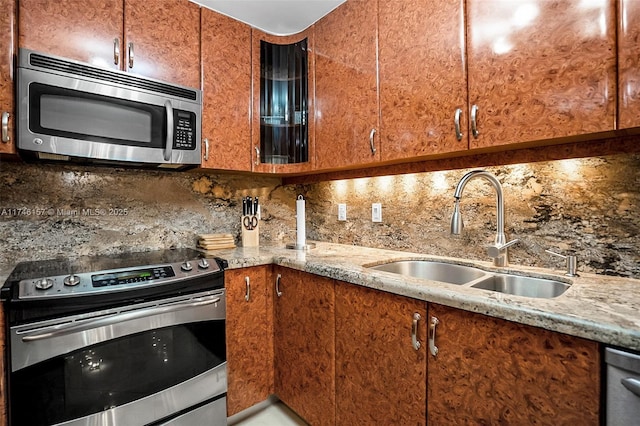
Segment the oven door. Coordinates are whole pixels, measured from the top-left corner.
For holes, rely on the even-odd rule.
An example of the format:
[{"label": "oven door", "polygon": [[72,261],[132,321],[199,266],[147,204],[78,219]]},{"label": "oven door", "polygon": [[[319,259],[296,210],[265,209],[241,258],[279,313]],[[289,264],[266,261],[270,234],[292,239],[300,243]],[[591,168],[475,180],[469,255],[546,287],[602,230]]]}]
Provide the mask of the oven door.
[{"label": "oven door", "polygon": [[[10,417],[12,425],[142,425],[167,422],[192,410],[200,411],[207,405],[221,405],[226,394],[225,295],[224,289],[72,317],[10,328]],[[226,411],[222,421],[226,422]]]}]

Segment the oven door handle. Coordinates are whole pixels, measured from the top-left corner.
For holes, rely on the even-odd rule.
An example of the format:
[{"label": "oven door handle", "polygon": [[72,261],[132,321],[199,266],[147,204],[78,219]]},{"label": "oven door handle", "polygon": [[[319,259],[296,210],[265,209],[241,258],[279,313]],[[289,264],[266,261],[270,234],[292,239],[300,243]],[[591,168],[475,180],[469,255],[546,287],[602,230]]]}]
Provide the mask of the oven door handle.
[{"label": "oven door handle", "polygon": [[171,161],[172,148],[174,136],[174,118],[172,105],[170,100],[167,100],[164,105],[165,107],[167,118],[167,134],[165,143],[164,154],[164,161]]},{"label": "oven door handle", "polygon": [[199,307],[214,304],[220,302],[221,298],[217,296],[209,296],[195,299],[177,304],[165,306],[146,308],[139,310],[121,313],[116,313],[112,315],[92,320],[88,320],[80,323],[70,323],[43,328],[34,333],[22,337],[22,342],[30,342],[52,338],[73,333],[85,331],[90,329],[108,326],[118,323],[156,315],[170,313],[176,311],[194,307]]}]

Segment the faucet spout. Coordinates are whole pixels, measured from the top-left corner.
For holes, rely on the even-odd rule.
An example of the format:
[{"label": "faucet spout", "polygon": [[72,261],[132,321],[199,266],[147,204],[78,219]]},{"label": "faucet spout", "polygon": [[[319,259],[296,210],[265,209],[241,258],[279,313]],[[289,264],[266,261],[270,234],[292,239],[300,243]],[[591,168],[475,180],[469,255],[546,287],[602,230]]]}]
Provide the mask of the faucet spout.
[{"label": "faucet spout", "polygon": [[459,182],[455,190],[454,196],[455,200],[454,211],[451,222],[451,233],[457,235],[461,233],[463,229],[463,223],[459,205],[464,190],[468,182],[476,178],[481,178],[487,181],[492,185],[496,192],[496,206],[497,224],[495,241],[495,245],[490,247],[489,252],[494,259],[495,266],[506,266],[508,263],[508,257],[507,248],[518,240],[507,243],[504,231],[504,202],[502,186],[498,179],[492,174],[483,170],[474,170],[464,175]]}]

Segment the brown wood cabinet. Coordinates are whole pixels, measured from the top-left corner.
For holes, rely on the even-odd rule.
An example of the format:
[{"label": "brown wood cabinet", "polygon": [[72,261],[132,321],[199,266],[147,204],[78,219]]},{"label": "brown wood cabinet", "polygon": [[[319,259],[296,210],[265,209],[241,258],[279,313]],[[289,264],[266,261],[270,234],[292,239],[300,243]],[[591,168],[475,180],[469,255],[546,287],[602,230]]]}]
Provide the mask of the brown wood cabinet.
[{"label": "brown wood cabinet", "polygon": [[599,425],[600,355],[598,343],[566,335],[438,305],[429,304],[429,317],[438,319],[434,344],[438,349],[437,356],[428,355],[428,424],[433,425],[472,424],[492,424]]},{"label": "brown wood cabinet", "polygon": [[[274,36],[255,29],[252,30],[252,97],[253,101],[252,114],[252,170],[256,172],[277,173],[298,173],[311,171],[313,167],[313,160],[315,156],[315,122],[313,118],[315,113],[313,88],[315,87],[315,70],[314,37],[313,27],[292,36]],[[260,128],[260,93],[261,87],[260,83],[261,73],[260,42],[264,41],[275,44],[293,44],[307,38],[308,62],[308,117],[307,121],[308,129],[308,155],[309,161],[301,163],[289,164],[283,164],[261,163],[259,154],[261,133]]]},{"label": "brown wood cabinet", "polygon": [[273,317],[271,269],[271,265],[240,269],[225,270],[225,285],[227,302],[226,323],[228,385],[227,402],[227,415],[230,416],[265,400],[273,393],[274,377]]},{"label": "brown wood cabinet", "polygon": [[[477,136],[469,136],[470,148],[479,148],[579,135],[613,130],[616,118],[616,13],[614,0],[586,4],[570,0],[537,2],[529,4],[499,0],[466,0],[468,80],[470,110],[477,106]],[[470,116],[470,129],[475,120]]]},{"label": "brown wood cabinet", "polygon": [[280,267],[275,267],[277,282],[274,299],[275,353],[275,394],[289,407],[297,413],[312,426],[335,425],[335,297],[333,280],[298,271]]},{"label": "brown wood cabinet", "polygon": [[14,84],[15,78],[14,61],[16,26],[16,0],[0,0],[0,5],[3,12],[0,16],[0,51],[2,55],[0,59],[0,115],[2,119],[2,126],[0,138],[0,153],[13,154],[16,152],[15,147],[15,119]]},{"label": "brown wood cabinet", "polygon": [[640,56],[637,52],[640,52],[640,3],[636,0],[618,0],[618,97],[619,113],[618,128],[621,129],[640,126]]},{"label": "brown wood cabinet", "polygon": [[[468,144],[466,125],[467,87],[465,63],[464,18],[463,0],[410,0],[401,2],[379,1],[379,61],[380,83],[381,145],[382,161],[407,159],[429,155],[467,150]],[[458,109],[461,136],[456,134],[455,117]]]},{"label": "brown wood cabinet", "polygon": [[227,170],[248,171],[252,170],[251,137],[251,28],[247,25],[205,8],[201,8],[203,89],[202,123],[203,153],[202,167]]},{"label": "brown wood cabinet", "polygon": [[315,121],[316,157],[315,169],[329,169],[355,165],[363,165],[379,161],[381,152],[379,140],[379,111],[377,65],[377,38],[378,0],[350,0],[315,24],[315,47],[316,69],[315,104],[316,108]]},{"label": "brown wood cabinet", "polygon": [[144,0],[62,0],[58,1],[38,0],[20,0],[19,5],[19,46],[25,48],[90,63],[97,66],[123,70],[149,77],[191,87],[200,87],[200,7],[186,0],[159,0],[152,2]]},{"label": "brown wood cabinet", "polygon": [[[425,321],[427,317],[427,303],[347,283],[336,282],[336,425],[376,424],[385,425],[426,425],[427,392],[426,361],[427,354]],[[413,320],[417,320],[416,339],[422,344],[415,350],[412,341]]]}]

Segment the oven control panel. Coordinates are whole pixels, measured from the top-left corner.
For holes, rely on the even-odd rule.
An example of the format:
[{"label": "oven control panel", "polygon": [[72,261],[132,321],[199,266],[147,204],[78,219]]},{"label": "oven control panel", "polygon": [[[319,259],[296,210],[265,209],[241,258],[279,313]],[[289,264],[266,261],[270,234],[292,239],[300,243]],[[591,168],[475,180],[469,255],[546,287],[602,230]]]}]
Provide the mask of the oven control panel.
[{"label": "oven control panel", "polygon": [[[130,268],[115,269],[111,270],[62,275],[23,280],[19,282],[19,292],[18,299],[24,300],[31,299],[48,299],[52,298],[82,296],[111,291],[124,291],[171,283],[182,280],[200,277],[220,272],[220,268],[215,259],[201,259],[177,263]],[[193,264],[193,268],[185,269],[184,264]]]}]

